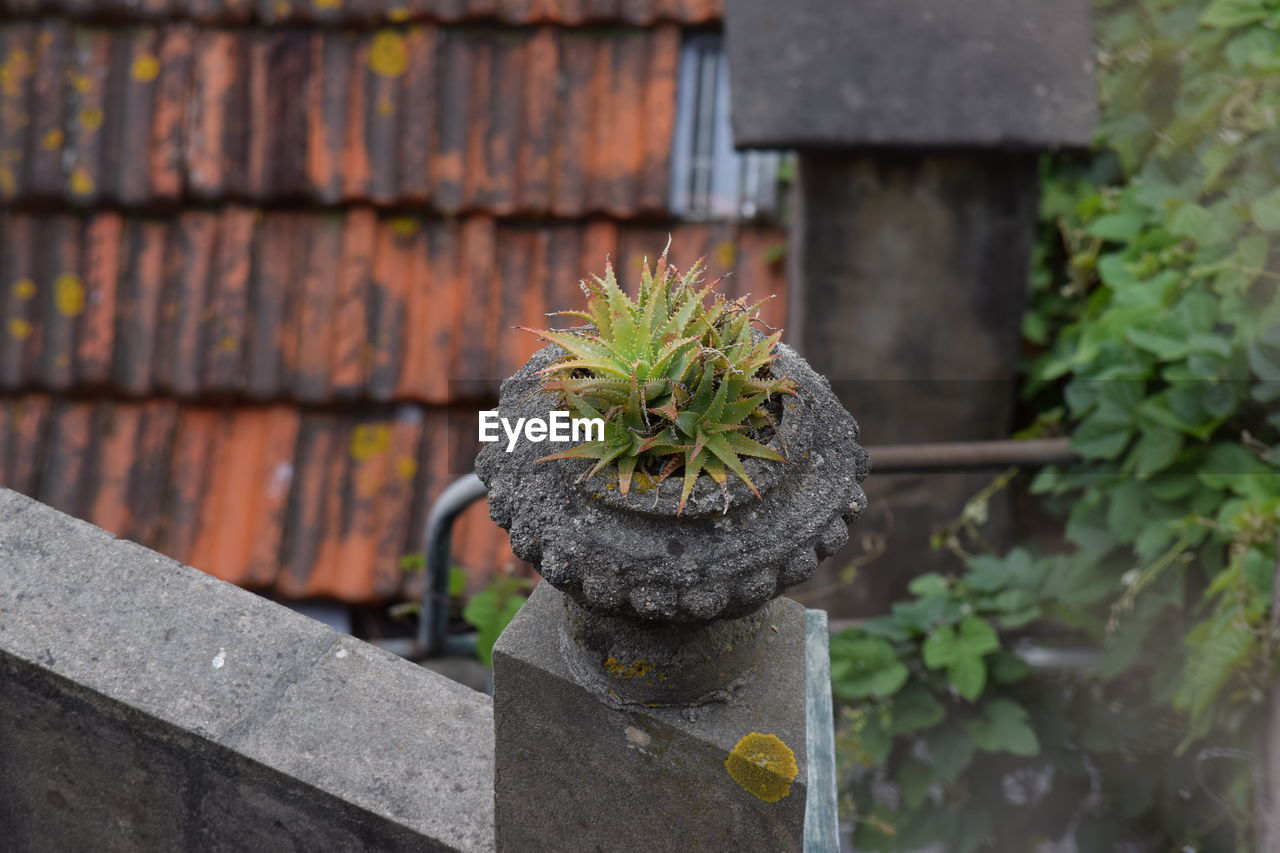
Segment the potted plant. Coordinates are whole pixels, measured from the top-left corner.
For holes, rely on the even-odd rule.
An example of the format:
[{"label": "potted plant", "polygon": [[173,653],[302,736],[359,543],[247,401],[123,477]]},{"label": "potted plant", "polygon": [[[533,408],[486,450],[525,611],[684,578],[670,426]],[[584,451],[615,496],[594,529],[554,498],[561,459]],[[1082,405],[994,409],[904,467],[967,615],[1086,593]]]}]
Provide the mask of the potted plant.
[{"label": "potted plant", "polygon": [[[813,575],[818,562],[847,542],[847,526],[867,505],[860,483],[869,472],[869,459],[857,443],[858,427],[820,375],[758,319],[759,303],[729,299],[700,284],[700,263],[680,275],[663,253],[652,271],[646,262],[635,297],[625,294],[608,265],[604,277],[583,282],[586,310],[561,313],[577,324],[560,330],[532,330],[549,343],[502,385],[498,415],[515,422],[562,410],[604,421],[603,436],[587,442],[488,444],[477,457],[476,471],[489,488],[490,514],[510,534],[511,548],[567,597],[569,633],[615,684],[623,680],[635,695],[635,673],[609,672],[608,661],[665,659],[668,665],[703,641],[745,656],[762,621],[758,611],[783,591]],[[621,654],[618,637],[646,636]]]}]

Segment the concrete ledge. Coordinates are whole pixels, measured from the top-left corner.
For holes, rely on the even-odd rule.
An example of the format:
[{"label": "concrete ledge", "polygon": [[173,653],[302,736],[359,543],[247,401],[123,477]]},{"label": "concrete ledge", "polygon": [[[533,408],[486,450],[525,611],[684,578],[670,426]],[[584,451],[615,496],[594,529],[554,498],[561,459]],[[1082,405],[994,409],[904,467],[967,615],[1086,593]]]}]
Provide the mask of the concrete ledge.
[{"label": "concrete ledge", "polygon": [[0,822],[13,849],[356,850],[491,850],[493,846],[493,738],[489,698],[272,603],[5,489],[0,489],[0,768]]}]

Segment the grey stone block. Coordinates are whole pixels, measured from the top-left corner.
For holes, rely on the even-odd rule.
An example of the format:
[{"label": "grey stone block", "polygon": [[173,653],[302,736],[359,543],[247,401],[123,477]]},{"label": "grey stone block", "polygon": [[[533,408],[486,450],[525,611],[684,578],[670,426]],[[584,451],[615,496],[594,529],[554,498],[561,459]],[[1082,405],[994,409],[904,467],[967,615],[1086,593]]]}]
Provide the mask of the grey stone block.
[{"label": "grey stone block", "polygon": [[735,145],[740,147],[775,148],[898,146],[1007,146],[1026,147],[1087,146],[1091,140],[1096,119],[1089,4],[1086,0],[851,0],[835,3],[828,0],[727,0],[726,25]]},{"label": "grey stone block", "polygon": [[[562,593],[542,583],[501,637],[494,651],[496,757],[496,811],[499,851],[624,851],[642,853],[742,850],[783,851],[802,849],[807,783],[805,703],[805,610],[784,598],[776,601],[760,664],[729,700],[692,708],[656,708],[633,704],[607,704],[573,678],[561,649]],[[760,773],[737,782],[726,761],[741,778],[743,741],[754,733],[764,743],[766,755],[794,759],[796,776],[788,786],[777,774]]]},{"label": "grey stone block", "polygon": [[[848,407],[855,407],[868,445],[994,439],[1008,436],[1017,392],[1017,369],[1038,199],[1036,155],[1028,152],[802,152],[798,157],[798,196],[790,243],[792,340]],[[867,533],[886,537],[886,555],[864,567],[856,584],[838,584],[839,571],[866,553],[858,546],[849,547],[820,567],[811,587],[825,589],[820,602],[835,616],[867,616],[886,612],[916,573],[951,569],[952,555],[931,549],[927,533],[955,519],[966,500],[990,482],[990,474],[875,475],[866,482],[870,511],[860,521]],[[999,543],[1007,523],[1004,495],[996,495],[984,534]],[[794,595],[804,602],[809,591],[802,587]]]},{"label": "grey stone block", "polygon": [[492,850],[492,710],[488,698],[290,611],[11,492],[0,488],[0,768],[0,825],[17,850]]}]

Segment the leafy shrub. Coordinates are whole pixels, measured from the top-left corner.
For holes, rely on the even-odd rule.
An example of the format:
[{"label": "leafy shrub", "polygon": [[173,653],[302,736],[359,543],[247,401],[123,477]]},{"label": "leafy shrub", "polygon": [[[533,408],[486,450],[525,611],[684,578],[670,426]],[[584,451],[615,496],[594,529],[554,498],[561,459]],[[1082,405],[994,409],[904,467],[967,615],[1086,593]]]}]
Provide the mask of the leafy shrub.
[{"label": "leafy shrub", "polygon": [[[1280,10],[1274,0],[1143,1],[1096,3],[1102,113],[1098,154],[1085,160],[1062,158],[1046,165],[1041,242],[1024,331],[1030,351],[1025,389],[1042,414],[1031,432],[1068,431],[1083,463],[1043,469],[1030,486],[1047,508],[1064,516],[1064,547],[971,557],[958,577],[925,576],[890,616],[832,640],[834,689],[847,705],[841,739],[853,761],[860,850],[905,850],[945,838],[948,850],[1027,849],[1042,840],[1073,836],[1081,850],[1106,850],[1125,840],[1190,850],[1247,850],[1250,846],[1250,741],[1276,672],[1277,616],[1272,601],[1280,523],[1280,269],[1276,247],[1280,215]],[[1030,678],[1011,653],[1014,633],[1070,633],[1103,650],[1086,677]]]}]

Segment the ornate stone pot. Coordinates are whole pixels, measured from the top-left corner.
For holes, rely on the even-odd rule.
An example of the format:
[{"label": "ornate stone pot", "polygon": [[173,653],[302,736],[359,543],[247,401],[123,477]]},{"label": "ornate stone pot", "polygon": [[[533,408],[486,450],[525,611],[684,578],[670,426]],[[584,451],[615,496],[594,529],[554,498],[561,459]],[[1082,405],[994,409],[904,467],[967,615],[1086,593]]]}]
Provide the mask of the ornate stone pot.
[{"label": "ornate stone pot", "polygon": [[[653,704],[692,704],[716,697],[750,667],[756,645],[769,622],[769,603],[786,589],[811,577],[819,561],[847,543],[849,523],[865,509],[866,498],[859,484],[869,474],[870,460],[857,442],[858,426],[822,378],[790,347],[780,344],[771,372],[796,380],[795,395],[781,395],[777,429],[759,439],[786,457],[787,463],[744,457],[743,462],[760,495],[733,476],[725,489],[704,475],[678,515],[679,476],[658,483],[637,477],[628,495],[621,494],[613,468],[578,482],[588,463],[579,459],[537,461],[571,444],[518,442],[510,453],[502,442],[487,445],[477,457],[476,472],[489,488],[490,515],[509,532],[513,553],[534,565],[546,581],[566,595],[565,645],[580,681],[614,698]],[[498,414],[514,423],[517,418],[545,418],[562,404],[555,393],[544,390],[538,372],[567,356],[558,346],[544,347],[502,385]]]}]

